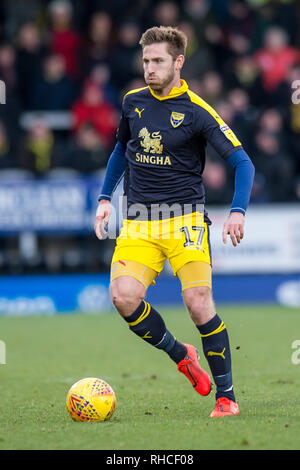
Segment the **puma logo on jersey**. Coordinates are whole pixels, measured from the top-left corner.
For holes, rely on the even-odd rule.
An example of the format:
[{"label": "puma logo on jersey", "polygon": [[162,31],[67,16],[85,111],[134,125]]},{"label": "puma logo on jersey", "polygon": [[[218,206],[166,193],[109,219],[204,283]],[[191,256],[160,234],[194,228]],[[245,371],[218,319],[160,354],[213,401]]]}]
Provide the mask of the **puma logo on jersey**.
[{"label": "puma logo on jersey", "polygon": [[139,116],[139,118],[141,118],[141,114],[144,110],[144,108],[141,110],[139,110],[136,106],[135,111],[136,112],[137,112]]},{"label": "puma logo on jersey", "polygon": [[222,357],[225,361],[225,357],[224,353],[226,348],[224,346],[224,349],[220,353],[212,351],[208,351],[207,355],[210,356],[214,356],[214,355],[218,356],[218,355]]}]

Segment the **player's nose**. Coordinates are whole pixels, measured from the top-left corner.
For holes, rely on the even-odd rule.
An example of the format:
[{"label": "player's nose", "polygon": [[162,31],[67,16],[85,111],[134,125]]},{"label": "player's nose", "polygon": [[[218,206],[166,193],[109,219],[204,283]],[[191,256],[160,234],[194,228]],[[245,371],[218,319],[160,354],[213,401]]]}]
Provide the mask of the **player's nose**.
[{"label": "player's nose", "polygon": [[154,74],[155,70],[155,64],[150,64],[152,63],[148,64],[147,71],[149,75],[150,75]]}]

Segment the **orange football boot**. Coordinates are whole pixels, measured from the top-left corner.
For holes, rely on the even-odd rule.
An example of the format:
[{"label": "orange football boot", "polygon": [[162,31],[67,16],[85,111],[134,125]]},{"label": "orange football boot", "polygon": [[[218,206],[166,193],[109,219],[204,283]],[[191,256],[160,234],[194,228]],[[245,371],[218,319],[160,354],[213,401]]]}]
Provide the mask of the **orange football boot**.
[{"label": "orange football boot", "polygon": [[193,346],[188,344],[184,344],[187,349],[187,353],[184,359],[180,361],[177,365],[178,370],[184,374],[189,380],[192,384],[196,392],[203,396],[209,395],[212,387],[212,383],[209,374],[202,369],[199,364],[198,359],[198,350]]},{"label": "orange football boot", "polygon": [[239,413],[239,407],[237,403],[225,397],[221,397],[217,399],[215,408],[210,415],[210,417],[216,417],[231,416],[238,415]]}]

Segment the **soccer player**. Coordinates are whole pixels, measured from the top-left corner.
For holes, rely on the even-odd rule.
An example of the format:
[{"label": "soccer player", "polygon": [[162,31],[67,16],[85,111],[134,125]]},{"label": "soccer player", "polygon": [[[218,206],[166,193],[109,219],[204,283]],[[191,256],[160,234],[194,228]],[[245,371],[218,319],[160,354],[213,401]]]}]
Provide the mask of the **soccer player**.
[{"label": "soccer player", "polygon": [[143,34],[141,40],[146,87],[129,91],[124,98],[116,145],[109,160],[96,214],[95,233],[100,240],[103,236],[103,228],[107,228],[112,209],[110,201],[115,188],[124,174],[124,193],[127,203],[127,210],[112,259],[110,291],[113,304],[127,323],[131,331],[155,347],[166,352],[200,395],[206,396],[210,393],[212,382],[210,376],[198,363],[198,350],[192,345],[180,343],[167,328],[159,312],[144,300],[148,286],[154,283],[168,258],[175,276],[181,281],[183,300],[201,337],[204,355],[207,360],[216,388],[216,405],[210,416],[215,417],[238,415],[239,411],[233,388],[230,348],[227,328],[217,313],[212,295],[211,260],[209,237],[210,220],[204,208],[205,196],[202,178],[205,162],[205,146],[208,141],[223,159],[235,168],[235,191],[229,215],[224,225],[223,234],[224,244],[229,234],[233,246],[238,246],[244,235],[244,220],[253,182],[254,168],[239,140],[213,108],[189,89],[188,84],[180,78],[187,42],[186,36],[174,27],[152,27]]}]

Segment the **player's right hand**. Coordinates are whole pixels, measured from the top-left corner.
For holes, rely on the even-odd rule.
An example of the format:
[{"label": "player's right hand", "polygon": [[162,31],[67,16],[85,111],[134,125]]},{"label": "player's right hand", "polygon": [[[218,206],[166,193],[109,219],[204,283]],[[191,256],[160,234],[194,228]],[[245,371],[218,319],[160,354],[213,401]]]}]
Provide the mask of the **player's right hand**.
[{"label": "player's right hand", "polygon": [[97,208],[95,221],[94,228],[95,233],[98,239],[101,240],[103,239],[103,233],[102,235],[103,227],[106,229],[108,228],[109,219],[112,211],[112,206],[110,201],[103,199],[99,201],[98,208]]}]

